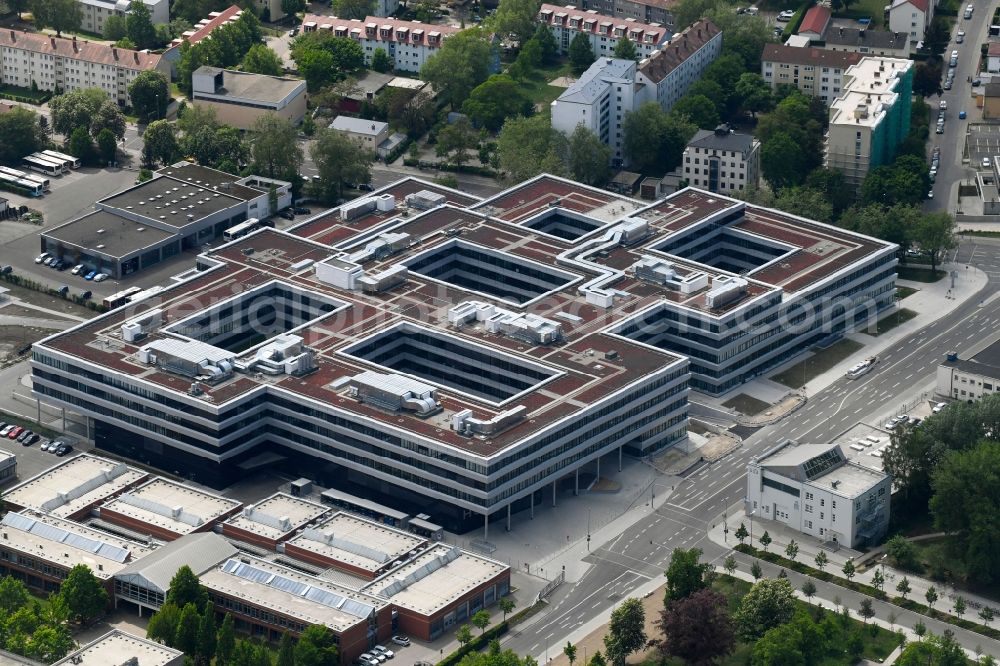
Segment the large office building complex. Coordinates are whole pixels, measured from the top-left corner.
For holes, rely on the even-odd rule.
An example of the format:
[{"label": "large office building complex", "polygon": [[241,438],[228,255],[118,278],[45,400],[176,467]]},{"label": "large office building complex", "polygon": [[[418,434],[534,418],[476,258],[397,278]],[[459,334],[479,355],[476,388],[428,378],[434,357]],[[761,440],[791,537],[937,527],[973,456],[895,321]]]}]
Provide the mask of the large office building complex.
[{"label": "large office building complex", "polygon": [[843,89],[839,97],[831,104],[829,125],[826,142],[825,167],[840,170],[849,184],[859,188],[871,169],[893,162],[898,148],[909,133],[913,75],[914,71],[913,61],[893,58],[866,57],[845,71]]},{"label": "large office building complex", "polygon": [[877,543],[885,534],[888,527],[890,511],[891,477],[883,472],[848,460],[842,448],[838,444],[808,445],[787,441],[762,455],[752,459],[748,466],[746,513],[752,517],[780,522],[795,530],[823,540],[854,548]]},{"label": "large office building complex", "polygon": [[166,77],[170,75],[169,64],[158,54],[121,48],[111,45],[72,38],[63,38],[37,33],[30,33],[4,28],[0,33],[0,84],[51,91],[58,89],[65,92],[89,88],[98,88],[106,92],[110,98],[122,106],[130,105],[126,88],[144,70],[160,70]]},{"label": "large office building complex", "polygon": [[200,255],[197,271],[137,305],[124,307],[43,340],[33,350],[33,392],[39,399],[86,413],[97,446],[218,485],[259,466],[278,466],[326,485],[431,513],[443,526],[461,530],[555,495],[560,481],[572,487],[607,454],[648,455],[685,439],[689,385],[711,393],[725,392],[826,337],[835,335],[893,302],[896,245],[690,188],[651,205],[545,174],[485,200],[408,178],[285,231],[264,229]]}]

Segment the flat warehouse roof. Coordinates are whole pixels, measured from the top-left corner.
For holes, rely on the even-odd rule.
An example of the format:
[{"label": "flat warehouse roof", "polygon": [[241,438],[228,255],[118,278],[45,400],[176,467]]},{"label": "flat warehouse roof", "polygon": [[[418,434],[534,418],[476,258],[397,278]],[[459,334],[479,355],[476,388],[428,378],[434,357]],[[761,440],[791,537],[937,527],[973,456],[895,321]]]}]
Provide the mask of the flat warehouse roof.
[{"label": "flat warehouse roof", "polygon": [[172,238],[177,234],[145,224],[141,224],[117,215],[100,210],[41,232],[42,236],[54,241],[96,252],[112,257],[122,258]]},{"label": "flat warehouse roof", "polygon": [[[219,71],[223,72],[223,89],[213,94],[225,97],[230,96],[267,103],[275,104],[282,101],[290,94],[299,90],[304,91],[306,85],[304,80],[230,70],[220,70],[214,67],[202,66],[194,74],[216,75]],[[195,91],[194,96],[196,100],[203,91]]]},{"label": "flat warehouse roof", "polygon": [[365,590],[388,600],[392,603],[428,616],[434,614],[473,590],[509,570],[507,565],[461,550],[456,547],[441,544],[426,551],[404,566],[394,570],[371,584]]},{"label": "flat warehouse roof", "polygon": [[427,539],[341,512],[311,530],[307,530],[288,543],[300,548],[342,563],[374,573],[425,544]]},{"label": "flat warehouse roof", "polygon": [[136,659],[137,666],[174,666],[183,663],[184,656],[182,652],[153,641],[138,637],[119,630],[115,629],[82,647],[52,666],[104,666],[126,664],[131,659]]},{"label": "flat warehouse roof", "polygon": [[141,522],[180,534],[190,533],[242,506],[240,502],[161,478],[155,478],[150,482],[123,494],[104,505],[101,512],[111,511]]},{"label": "flat warehouse roof", "polygon": [[242,512],[227,520],[225,524],[266,538],[277,539],[297,528],[309,523],[330,511],[329,507],[283,493],[277,493],[251,506],[245,507]]},{"label": "flat warehouse roof", "polygon": [[148,477],[148,472],[127,466],[123,463],[88,454],[80,454],[35,477],[24,482],[4,494],[4,500],[11,505],[49,513],[58,517],[67,517],[91,504],[99,502]]},{"label": "flat warehouse roof", "polygon": [[168,176],[202,187],[219,191],[236,198],[247,201],[252,200],[260,196],[261,192],[247,186],[238,184],[240,177],[226,172],[183,161],[159,169],[156,173]]},{"label": "flat warehouse roof", "polygon": [[170,176],[159,176],[122,192],[101,200],[97,203],[105,207],[119,209],[135,215],[141,215],[173,228],[181,229],[210,215],[242,204],[245,200],[229,194],[222,184],[215,189],[211,186],[201,187]]}]

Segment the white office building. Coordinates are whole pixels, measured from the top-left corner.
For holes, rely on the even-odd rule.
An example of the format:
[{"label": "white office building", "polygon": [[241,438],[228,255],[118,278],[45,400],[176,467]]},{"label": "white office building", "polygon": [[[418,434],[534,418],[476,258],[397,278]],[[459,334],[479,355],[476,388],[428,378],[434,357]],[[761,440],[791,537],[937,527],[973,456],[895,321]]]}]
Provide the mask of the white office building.
[{"label": "white office building", "polygon": [[807,445],[788,440],[761,456],[752,458],[748,466],[746,514],[756,520],[780,522],[793,529],[821,540],[855,548],[876,543],[884,536],[888,526],[890,509],[891,477],[883,472],[850,461],[838,444]]},{"label": "white office building", "polygon": [[[81,10],[81,28],[92,33],[103,34],[106,20],[111,16],[125,16],[130,10],[131,0],[76,0]],[[169,23],[169,0],[142,0],[150,12],[152,23],[156,25]]]},{"label": "white office building", "polygon": [[964,401],[974,401],[1000,390],[1000,341],[997,341],[966,359],[959,358],[958,354],[954,352],[948,354],[944,363],[940,364],[937,369],[937,385],[936,390],[938,395]]},{"label": "white office building", "polygon": [[622,161],[623,123],[624,115],[636,107],[635,99],[636,93],[635,78],[637,66],[633,60],[602,58],[596,61],[581,77],[551,104],[551,119],[552,127],[568,135],[572,133],[578,125],[582,125],[596,134],[602,142],[612,147],[614,151],[613,158],[617,161]]}]

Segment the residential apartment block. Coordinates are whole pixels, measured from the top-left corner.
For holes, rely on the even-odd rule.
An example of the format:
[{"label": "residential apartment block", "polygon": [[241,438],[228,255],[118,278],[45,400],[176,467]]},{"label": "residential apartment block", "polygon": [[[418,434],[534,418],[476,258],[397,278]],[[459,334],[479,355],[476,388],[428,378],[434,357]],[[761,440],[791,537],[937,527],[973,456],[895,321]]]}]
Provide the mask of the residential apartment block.
[{"label": "residential apartment block", "polygon": [[830,121],[826,139],[825,166],[843,171],[847,183],[859,188],[869,171],[878,166],[891,163],[909,130],[914,63],[910,60],[875,57],[866,57],[845,71],[841,95],[830,105]]},{"label": "residential apartment block", "polygon": [[688,144],[684,152],[682,165],[684,179],[690,185],[714,192],[730,193],[758,186],[760,174],[760,141],[751,135],[732,132],[727,125],[722,125],[713,131],[699,130]]},{"label": "residential apartment block", "polygon": [[[125,16],[129,11],[132,0],[76,0],[81,10],[81,29],[92,33],[103,34],[106,20],[111,16]],[[153,24],[164,24],[169,23],[169,0],[141,0],[149,10]]]},{"label": "residential apartment block", "polygon": [[185,41],[193,45],[210,36],[215,29],[222,26],[235,21],[242,15],[243,9],[234,4],[222,11],[211,12],[208,16],[200,21],[190,30],[186,31],[172,41],[164,52],[163,57],[171,63],[172,73],[176,74],[176,66],[180,59],[180,47]]},{"label": "residential apartment block", "polygon": [[0,31],[0,83],[30,89],[34,83],[41,90],[52,91],[56,89],[70,91],[87,88],[98,88],[107,92],[111,99],[123,106],[129,105],[127,87],[141,71],[155,69],[170,77],[169,65],[160,55],[81,40],[4,29]]},{"label": "residential apartment block", "polygon": [[302,23],[302,33],[323,30],[332,32],[335,36],[352,38],[359,42],[363,48],[366,64],[370,64],[375,49],[382,48],[388,53],[397,71],[418,72],[426,60],[435,53],[445,39],[460,31],[458,27],[440,24],[427,24],[419,22],[369,16],[364,21],[355,19],[340,19],[336,17],[306,14]]},{"label": "residential apartment block", "polygon": [[977,400],[982,397],[1000,391],[1000,342],[995,342],[966,359],[959,358],[958,354],[954,352],[948,354],[945,361],[937,367],[937,394],[958,400],[967,401]]},{"label": "residential apartment block", "polygon": [[891,477],[883,472],[848,460],[842,448],[838,444],[816,445],[799,444],[789,440],[758,457],[754,457],[748,465],[747,494],[745,510],[751,520],[776,521],[804,534],[851,548],[857,548],[877,543],[887,530],[890,512]]},{"label": "residential apartment block", "polygon": [[551,104],[552,126],[568,134],[580,123],[593,131],[614,150],[613,160],[619,164],[625,160],[622,150],[623,135],[622,124],[627,113],[650,101],[657,102],[665,111],[670,108],[721,52],[722,32],[708,20],[702,20],[672,37],[668,43],[638,63],[610,58],[599,58],[578,81]]},{"label": "residential apartment block", "polygon": [[835,26],[830,26],[823,35],[822,41],[816,44],[820,48],[835,51],[845,51],[857,53],[863,56],[880,56],[898,58],[907,58],[910,52],[910,42],[908,33],[900,32],[883,31]]},{"label": "residential apartment block", "polygon": [[842,88],[844,73],[850,66],[860,62],[862,55],[851,52],[826,50],[814,47],[797,47],[778,44],[766,44],[762,52],[761,73],[763,78],[773,89],[782,84],[793,85],[808,96],[820,97],[828,106],[840,93]]},{"label": "residential apartment block", "polygon": [[561,7],[557,5],[543,4],[538,15],[538,21],[550,28],[561,53],[565,54],[576,35],[582,33],[588,36],[593,51],[597,58],[613,56],[616,46],[621,39],[628,38],[635,46],[637,55],[642,59],[647,57],[667,43],[670,37],[670,31],[662,25],[644,23],[632,18],[622,20],[615,17],[600,14],[593,10],[580,10],[571,5]]},{"label": "residential apartment block", "polygon": [[924,39],[926,31],[934,17],[935,0],[893,0],[889,10],[888,19],[888,29],[893,32],[903,32],[908,34],[911,42],[916,42]]},{"label": "residential apartment block", "polygon": [[614,17],[618,20],[632,18],[638,21],[663,25],[671,31],[674,27],[674,20],[671,8],[674,3],[669,0],[581,0],[580,7],[585,10],[594,10],[601,14]]}]

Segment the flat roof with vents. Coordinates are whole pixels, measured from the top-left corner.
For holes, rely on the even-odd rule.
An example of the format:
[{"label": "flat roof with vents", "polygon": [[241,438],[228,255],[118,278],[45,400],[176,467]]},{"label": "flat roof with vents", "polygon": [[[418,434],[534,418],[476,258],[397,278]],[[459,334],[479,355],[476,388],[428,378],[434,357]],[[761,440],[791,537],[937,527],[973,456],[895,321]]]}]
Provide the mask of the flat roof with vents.
[{"label": "flat roof with vents", "polygon": [[364,591],[389,601],[394,604],[427,616],[432,615],[482,585],[509,574],[509,566],[500,562],[462,550],[450,545],[440,544],[426,551],[407,564],[386,574],[366,587]]},{"label": "flat roof with vents", "polygon": [[201,583],[213,593],[235,598],[253,606],[264,608],[271,612],[293,618],[305,624],[322,624],[339,633],[359,624],[367,626],[369,617],[386,606],[386,601],[326,580],[304,574],[270,562],[242,555],[239,559],[229,559],[200,576]]},{"label": "flat roof with vents", "polygon": [[135,666],[181,666],[184,662],[184,653],[156,642],[127,633],[115,628],[110,632],[85,645],[54,664],[52,666],[117,666],[130,663],[130,659],[136,659]]},{"label": "flat roof with vents", "polygon": [[290,532],[319,518],[330,511],[329,507],[283,493],[277,493],[251,506],[246,506],[238,513],[224,523],[224,529],[231,527],[269,539],[278,539]]},{"label": "flat roof with vents", "polygon": [[149,474],[142,470],[130,467],[120,462],[85,453],[68,459],[4,493],[4,502],[8,507],[28,509],[45,512],[57,517],[72,517],[77,513],[148,478]]},{"label": "flat roof with vents", "polygon": [[143,223],[139,223],[102,210],[99,210],[45,231],[45,236],[66,246],[97,252],[112,258],[122,258],[135,253],[142,249],[163,242],[175,234]]},{"label": "flat roof with vents", "polygon": [[204,187],[169,176],[162,175],[96,202],[98,207],[121,212],[134,216],[139,215],[156,220],[160,223],[172,228],[181,229],[204,218],[229,208],[242,207],[246,199],[228,194],[225,184],[212,186],[206,183]]},{"label": "flat roof with vents", "polygon": [[193,487],[158,477],[146,484],[122,494],[101,507],[101,520],[122,523],[127,527],[140,530],[145,526],[172,533],[178,536],[197,531],[204,531],[213,523],[242,507],[240,502],[200,490]]},{"label": "flat roof with vents", "polygon": [[335,566],[339,563],[371,573],[381,570],[406,556],[426,543],[424,538],[342,512],[340,512],[313,528],[298,535],[286,544],[313,554]]},{"label": "flat roof with vents", "polygon": [[134,561],[154,551],[148,546],[131,541],[66,520],[29,511],[9,511],[0,521],[0,544],[67,570],[78,564],[86,564],[98,578],[107,579]]}]

